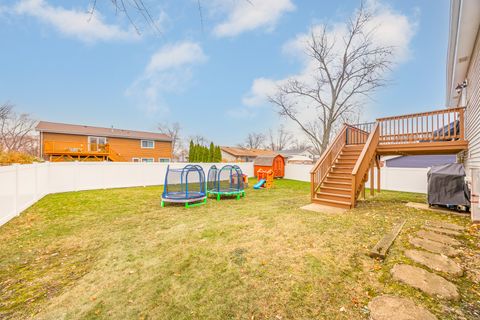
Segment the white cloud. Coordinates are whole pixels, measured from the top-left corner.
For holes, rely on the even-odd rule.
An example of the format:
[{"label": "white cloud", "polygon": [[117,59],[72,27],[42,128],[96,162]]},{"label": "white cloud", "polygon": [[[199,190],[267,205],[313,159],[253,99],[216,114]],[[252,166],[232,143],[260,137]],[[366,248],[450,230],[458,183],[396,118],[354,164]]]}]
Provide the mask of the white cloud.
[{"label": "white cloud", "polygon": [[214,34],[219,37],[232,37],[244,32],[253,30],[259,28],[265,28],[268,30],[272,30],[276,25],[279,19],[286,13],[294,10],[296,8],[290,0],[257,0],[243,1],[230,1],[227,6],[224,2],[220,11],[228,14],[227,19],[219,24],[214,29]]},{"label": "white cloud", "polygon": [[165,45],[153,54],[143,72],[132,84],[126,91],[125,94],[138,100],[139,106],[151,114],[160,110],[165,111],[169,111],[163,96],[166,92],[178,92],[184,90],[188,85],[192,77],[192,66],[206,62],[208,58],[204,53],[200,45],[189,41]]},{"label": "white cloud", "polygon": [[254,80],[251,89],[249,93],[243,97],[242,101],[244,105],[252,107],[259,106],[263,104],[266,97],[271,95],[275,93],[277,84],[270,79],[264,78],[258,78]]},{"label": "white cloud", "polygon": [[[416,21],[403,14],[399,13],[377,1],[368,1],[367,5],[373,14],[370,24],[367,28],[375,29],[372,41],[377,45],[393,47],[393,54],[392,58],[394,63],[399,64],[406,61],[410,56],[410,43],[416,31],[417,25]],[[306,45],[312,33],[316,33],[324,25],[318,24],[313,26],[306,32],[298,35],[293,39],[285,43],[282,49],[283,53],[294,57],[300,61],[302,66],[298,73],[290,75],[282,79],[270,79],[263,77],[258,78],[253,81],[250,91],[243,97],[243,102],[246,107],[261,106],[266,104],[266,98],[274,92],[272,88],[282,84],[289,79],[294,78],[303,81],[313,81],[311,75],[316,67],[314,60],[306,54]],[[347,31],[346,23],[335,23],[330,25],[327,37],[341,39]],[[341,41],[337,41],[337,47],[333,50],[341,50]]]},{"label": "white cloud", "polygon": [[97,11],[92,15],[86,11],[82,11],[75,9],[66,9],[60,6],[56,7],[49,4],[43,0],[22,0],[15,5],[11,11],[16,14],[22,15],[26,15],[34,17],[45,23],[50,25],[66,36],[73,37],[85,42],[91,42],[111,40],[128,40],[140,38],[131,26],[129,29],[123,29],[116,25],[107,24],[101,14]]}]

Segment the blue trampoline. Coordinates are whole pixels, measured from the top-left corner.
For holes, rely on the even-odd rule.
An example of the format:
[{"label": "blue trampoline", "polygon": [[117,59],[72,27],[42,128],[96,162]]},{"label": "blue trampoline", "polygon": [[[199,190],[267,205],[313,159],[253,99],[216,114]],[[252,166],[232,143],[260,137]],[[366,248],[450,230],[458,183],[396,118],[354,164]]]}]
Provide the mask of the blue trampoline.
[{"label": "blue trampoline", "polygon": [[207,194],[205,188],[205,175],[202,167],[198,165],[188,165],[183,168],[175,169],[168,167],[165,177],[164,188],[162,195],[161,207],[165,207],[165,202],[178,203],[184,203],[186,208],[206,203]]},{"label": "blue trampoline", "polygon": [[214,165],[209,169],[207,180],[207,195],[215,195],[218,201],[222,195],[232,196],[236,196],[239,200],[241,196],[245,196],[245,194],[242,170],[238,166],[234,165],[226,165],[219,169]]}]

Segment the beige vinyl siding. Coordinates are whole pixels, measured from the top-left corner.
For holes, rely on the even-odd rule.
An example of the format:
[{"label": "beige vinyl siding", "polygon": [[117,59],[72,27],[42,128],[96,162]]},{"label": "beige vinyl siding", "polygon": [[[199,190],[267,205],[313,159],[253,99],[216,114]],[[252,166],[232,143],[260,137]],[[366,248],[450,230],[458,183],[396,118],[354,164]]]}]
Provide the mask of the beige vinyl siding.
[{"label": "beige vinyl siding", "polygon": [[467,102],[465,132],[466,138],[469,142],[468,156],[465,163],[468,175],[470,175],[470,168],[480,168],[480,32],[478,32],[475,46],[472,55],[467,75],[468,84],[467,91]]}]

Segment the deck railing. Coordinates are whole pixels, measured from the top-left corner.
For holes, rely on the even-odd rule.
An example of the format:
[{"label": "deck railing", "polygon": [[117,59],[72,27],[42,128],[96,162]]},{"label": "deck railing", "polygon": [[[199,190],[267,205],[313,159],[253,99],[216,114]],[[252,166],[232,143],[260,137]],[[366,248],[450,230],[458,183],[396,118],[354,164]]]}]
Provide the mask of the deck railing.
[{"label": "deck railing", "polygon": [[348,125],[347,131],[346,142],[347,145],[362,144],[363,144],[367,141],[369,133],[371,132],[375,124],[375,122],[371,122],[367,123],[362,123],[358,124]]},{"label": "deck railing", "polygon": [[453,108],[427,112],[397,116],[376,119],[380,126],[380,144],[400,144],[424,142],[437,142],[459,140],[464,140],[465,108]]},{"label": "deck railing", "polygon": [[370,133],[360,154],[359,158],[358,158],[352,171],[352,179],[351,198],[354,204],[359,193],[361,191],[362,185],[365,181],[368,174],[369,169],[376,154],[376,150],[379,143],[380,137],[380,132],[379,125],[377,122],[372,128]]},{"label": "deck railing", "polygon": [[109,154],[110,149],[108,144],[92,144],[75,142],[59,141],[44,141],[44,147],[43,152],[46,154]]},{"label": "deck railing", "polygon": [[327,148],[322,154],[320,158],[317,162],[314,167],[310,172],[311,176],[311,197],[314,198],[316,192],[327,175],[331,168],[331,167],[336,160],[346,143],[347,137],[347,130],[350,126],[344,124],[340,132],[335,139]]}]

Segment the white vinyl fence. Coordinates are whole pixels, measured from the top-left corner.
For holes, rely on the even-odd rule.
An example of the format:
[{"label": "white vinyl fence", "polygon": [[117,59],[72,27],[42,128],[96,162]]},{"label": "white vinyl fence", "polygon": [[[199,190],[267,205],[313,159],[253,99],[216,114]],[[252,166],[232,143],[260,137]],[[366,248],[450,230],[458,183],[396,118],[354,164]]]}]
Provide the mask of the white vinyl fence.
[{"label": "white vinyl fence", "polygon": [[[16,165],[0,167],[0,225],[4,224],[47,194],[74,191],[125,187],[163,185],[166,171],[168,165],[174,168],[183,168],[187,163],[140,163],[106,162],[70,162],[48,163],[25,165]],[[381,168],[381,188],[387,190],[405,191],[426,193],[427,179],[427,169],[399,168]],[[285,166],[285,178],[300,181],[310,181],[310,171],[313,165],[289,164]],[[236,163],[248,177],[253,177],[253,163]],[[206,175],[212,163],[200,163]],[[216,167],[221,167],[227,163],[218,163]]]},{"label": "white vinyl fence", "polygon": [[[430,168],[399,168],[381,167],[381,189],[387,190],[422,193],[427,193],[427,173]],[[375,169],[375,184],[376,186],[377,173]],[[369,186],[369,182],[366,183],[367,187]]]},{"label": "white vinyl fence", "polygon": [[[0,167],[0,225],[4,224],[47,194],[63,192],[86,190],[140,186],[163,185],[168,164],[173,168],[183,168],[187,163],[138,163],[116,162],[68,162],[50,163],[44,163],[25,165],[16,165]],[[253,176],[253,163],[236,163],[248,177]],[[212,163],[200,163],[207,176]],[[218,163],[216,167],[221,167],[227,163]]]},{"label": "white vinyl fence", "polygon": [[[381,167],[381,189],[386,190],[410,192],[427,193],[427,176],[428,168],[397,168]],[[289,164],[285,168],[285,178],[288,179],[303,181],[310,181],[310,171],[313,167],[313,165]],[[376,178],[377,172],[375,169],[375,186],[376,184]],[[369,186],[369,182],[367,182],[367,187]]]},{"label": "white vinyl fence", "polygon": [[283,178],[294,180],[309,182],[310,180],[310,171],[312,170],[313,166],[314,165],[300,164],[287,164],[285,167],[285,177]]}]

